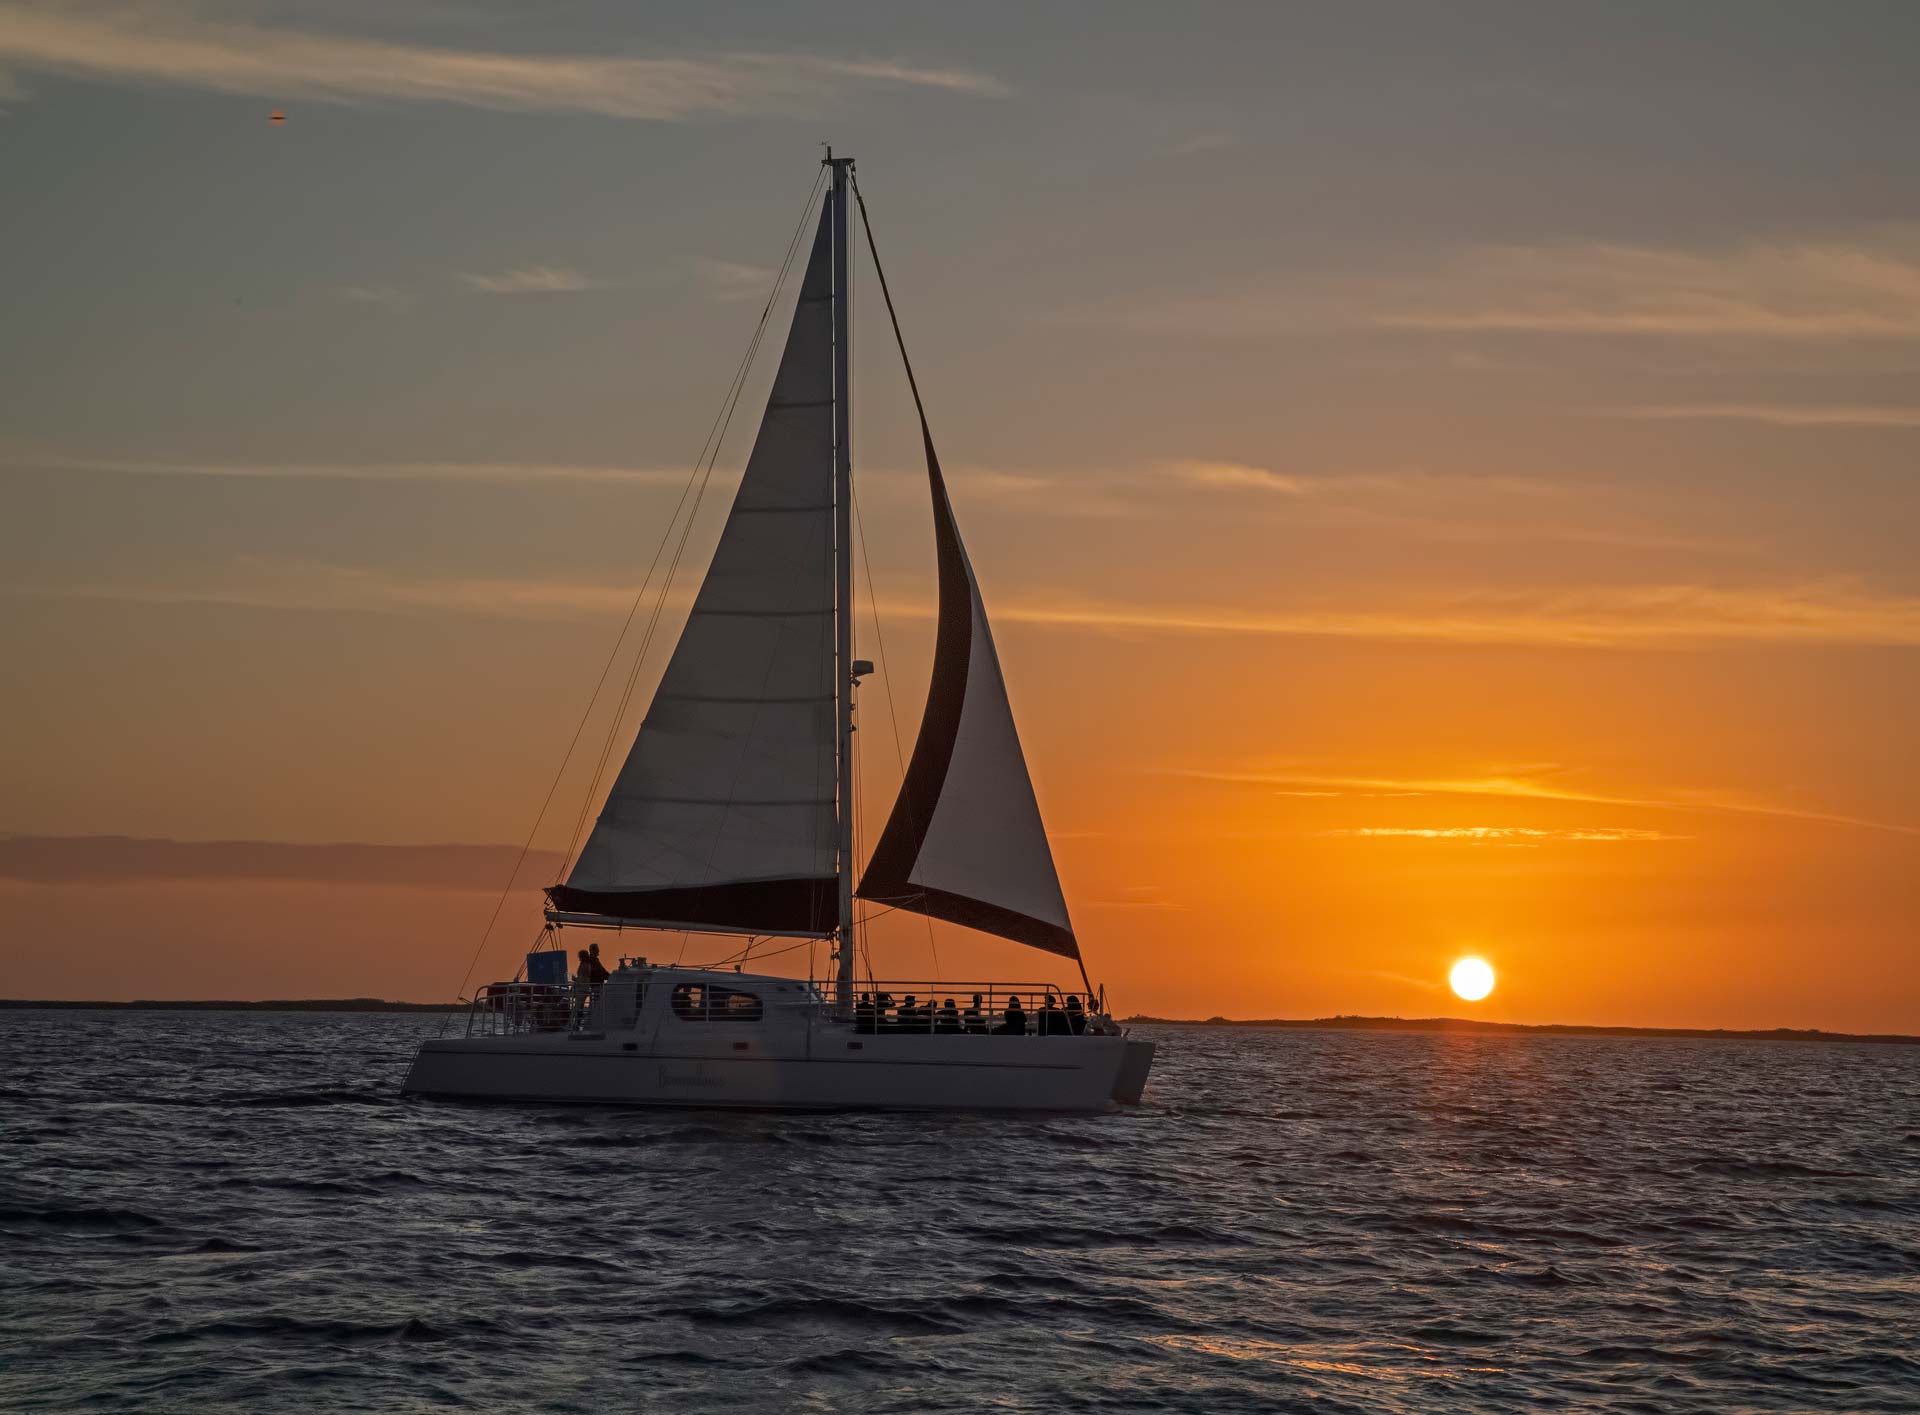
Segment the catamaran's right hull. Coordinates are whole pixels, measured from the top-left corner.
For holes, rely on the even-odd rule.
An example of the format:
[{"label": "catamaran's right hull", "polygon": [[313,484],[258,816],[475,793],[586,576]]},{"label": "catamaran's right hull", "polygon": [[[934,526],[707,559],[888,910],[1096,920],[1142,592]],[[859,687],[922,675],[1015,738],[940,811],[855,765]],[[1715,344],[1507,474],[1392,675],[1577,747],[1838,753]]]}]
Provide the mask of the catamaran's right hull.
[{"label": "catamaran's right hull", "polygon": [[555,1035],[435,1040],[422,1043],[402,1090],[407,1095],[530,1102],[785,1110],[883,1109],[1084,1112],[1140,1101],[1154,1045],[1118,1036],[1022,1037],[868,1036],[808,1055],[770,1056],[750,1042],[742,1049],[656,1056],[612,1034],[601,1039]]}]

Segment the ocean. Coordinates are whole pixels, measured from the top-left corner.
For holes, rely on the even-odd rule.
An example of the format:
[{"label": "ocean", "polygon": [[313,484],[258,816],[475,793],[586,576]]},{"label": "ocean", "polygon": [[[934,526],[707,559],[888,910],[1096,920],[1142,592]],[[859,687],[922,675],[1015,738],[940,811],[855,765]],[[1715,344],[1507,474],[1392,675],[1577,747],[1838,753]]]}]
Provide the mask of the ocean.
[{"label": "ocean", "polygon": [[1162,1043],[1147,1106],[1100,1116],[768,1115],[458,1105],[397,1098],[412,1044],[441,1020],[416,1014],[14,1011],[0,1024],[0,1410],[117,1412],[782,1410],[1447,1411],[1913,1411],[1920,1400],[1920,1048],[1888,1045],[1143,1028]]}]

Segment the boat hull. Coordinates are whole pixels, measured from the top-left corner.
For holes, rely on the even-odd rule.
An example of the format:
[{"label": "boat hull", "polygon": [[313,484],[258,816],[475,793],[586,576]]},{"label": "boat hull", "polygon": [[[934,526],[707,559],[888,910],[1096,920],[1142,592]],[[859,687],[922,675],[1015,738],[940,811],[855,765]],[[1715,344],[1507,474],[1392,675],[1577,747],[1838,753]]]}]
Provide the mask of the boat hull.
[{"label": "boat hull", "polygon": [[1027,1037],[870,1036],[797,1055],[766,1054],[757,1047],[657,1055],[615,1034],[593,1038],[563,1035],[439,1039],[422,1043],[402,1089],[405,1095],[545,1103],[778,1110],[896,1109],[915,1110],[1100,1111],[1115,1102],[1138,1103],[1153,1047],[1119,1036]]}]

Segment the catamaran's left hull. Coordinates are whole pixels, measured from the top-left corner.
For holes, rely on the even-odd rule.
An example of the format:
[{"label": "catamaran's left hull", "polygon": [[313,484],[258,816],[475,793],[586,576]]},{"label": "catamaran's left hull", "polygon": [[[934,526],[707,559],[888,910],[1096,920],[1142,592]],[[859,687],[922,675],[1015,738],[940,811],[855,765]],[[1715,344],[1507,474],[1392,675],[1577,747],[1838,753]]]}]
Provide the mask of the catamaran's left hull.
[{"label": "catamaran's left hull", "polygon": [[862,1037],[856,1044],[837,1037],[806,1055],[774,1056],[747,1050],[675,1055],[650,1054],[614,1035],[601,1040],[554,1036],[434,1040],[421,1045],[402,1090],[408,1095],[529,1102],[602,1104],[688,1108],[1099,1111],[1114,1101],[1138,1102],[1152,1048],[1119,1036],[1027,1037]]}]

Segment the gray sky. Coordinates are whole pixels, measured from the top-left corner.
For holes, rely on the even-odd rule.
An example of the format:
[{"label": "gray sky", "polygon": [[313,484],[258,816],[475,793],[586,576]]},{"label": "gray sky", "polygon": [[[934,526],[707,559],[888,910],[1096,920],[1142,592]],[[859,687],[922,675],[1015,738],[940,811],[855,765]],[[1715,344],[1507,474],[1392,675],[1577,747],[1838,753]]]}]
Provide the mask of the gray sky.
[{"label": "gray sky", "polygon": [[[1111,817],[1205,810],[1164,783],[1289,776],[1272,830],[1374,851],[1341,831],[1547,829],[1481,807],[1569,799],[1610,819],[1550,823],[1599,853],[1681,833],[1639,814],[1707,804],[1719,823],[1843,818],[1877,840],[1920,823],[1920,786],[1904,723],[1919,709],[1920,200],[1910,146],[1920,127],[1920,9],[1902,4],[850,5],[0,4],[0,582],[9,682],[0,717],[0,831],[260,840],[517,841],[729,380],[829,140],[856,157],[1055,830],[1091,836]],[[856,464],[904,731],[916,721],[931,578],[911,412],[870,281],[859,312]],[[1454,794],[1449,818],[1320,820],[1321,800],[1386,779],[1522,783]],[[760,367],[719,465],[737,473],[770,368]],[[1786,851],[1811,882],[1850,846],[1822,833]],[[1069,886],[1098,897],[1103,865],[1068,850]],[[1543,797],[1523,772],[1549,765],[1584,784]],[[1912,922],[1879,894],[1878,947]],[[1439,834],[1436,851],[1531,838]]]}]

